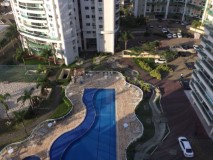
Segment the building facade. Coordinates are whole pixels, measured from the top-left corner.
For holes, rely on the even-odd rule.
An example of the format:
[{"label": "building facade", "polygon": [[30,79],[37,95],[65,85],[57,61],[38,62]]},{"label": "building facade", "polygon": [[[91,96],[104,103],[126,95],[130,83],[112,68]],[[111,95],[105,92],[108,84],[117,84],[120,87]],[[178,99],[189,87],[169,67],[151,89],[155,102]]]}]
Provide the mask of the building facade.
[{"label": "building facade", "polygon": [[134,9],[134,15],[137,16],[141,16],[148,17],[152,19],[158,18],[167,19],[178,19],[182,21],[193,18],[202,19],[203,12],[205,8],[206,0],[135,0]]},{"label": "building facade", "polygon": [[193,71],[192,78],[190,84],[190,86],[192,90],[192,97],[195,109],[201,121],[209,136],[213,139],[213,18],[212,14],[207,14],[211,12],[211,9],[207,9],[205,14],[204,21],[204,30],[205,34],[203,35],[201,41],[201,45],[204,47],[198,51],[198,59],[196,63],[195,64],[195,68],[197,68]]},{"label": "building facade", "polygon": [[86,51],[91,50],[101,52],[107,52],[114,53],[116,35],[119,29],[119,10],[120,0],[10,0],[15,19],[22,43],[23,47],[28,49],[30,53],[38,55],[42,53],[42,50],[49,49],[53,50],[57,58],[63,58],[66,64],[72,63],[79,54],[80,51]]}]

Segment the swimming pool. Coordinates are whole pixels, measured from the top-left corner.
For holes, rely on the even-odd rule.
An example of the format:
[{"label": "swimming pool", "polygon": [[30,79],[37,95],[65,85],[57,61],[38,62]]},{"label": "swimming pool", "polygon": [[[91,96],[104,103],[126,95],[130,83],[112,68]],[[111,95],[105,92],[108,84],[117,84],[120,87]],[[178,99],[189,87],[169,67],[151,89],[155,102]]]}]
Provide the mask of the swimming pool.
[{"label": "swimming pool", "polygon": [[[99,159],[108,160],[116,160],[116,139],[115,116],[115,89],[92,89],[85,89],[84,92],[83,101],[87,109],[87,111],[85,119],[80,126],[75,129],[68,132],[59,137],[53,144],[50,151],[50,159],[53,160],[59,159],[68,160],[82,160],[86,159],[93,160],[101,160]],[[94,115],[94,121],[92,118]]]}]

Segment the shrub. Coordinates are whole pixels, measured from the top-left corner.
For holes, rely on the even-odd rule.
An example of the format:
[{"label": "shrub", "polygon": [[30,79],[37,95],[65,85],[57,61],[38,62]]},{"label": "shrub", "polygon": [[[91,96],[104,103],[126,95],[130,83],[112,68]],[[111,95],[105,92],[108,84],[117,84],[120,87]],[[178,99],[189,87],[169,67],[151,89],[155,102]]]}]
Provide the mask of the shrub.
[{"label": "shrub", "polygon": [[144,36],[147,37],[151,35],[151,33],[146,31],[145,33],[144,31]]},{"label": "shrub", "polygon": [[146,71],[149,72],[153,69],[149,66],[149,64],[145,62],[144,63],[141,59],[137,59],[136,62],[137,65],[138,63],[139,67],[140,67]]},{"label": "shrub", "polygon": [[153,69],[150,73],[150,76],[157,78],[159,80],[161,80],[161,76],[160,72],[156,69],[154,71]]}]

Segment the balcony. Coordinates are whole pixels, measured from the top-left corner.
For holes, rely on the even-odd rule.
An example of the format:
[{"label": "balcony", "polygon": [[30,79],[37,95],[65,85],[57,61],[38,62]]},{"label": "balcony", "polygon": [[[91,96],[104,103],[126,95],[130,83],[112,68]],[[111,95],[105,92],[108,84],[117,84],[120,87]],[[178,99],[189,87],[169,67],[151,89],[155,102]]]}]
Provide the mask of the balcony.
[{"label": "balcony", "polygon": [[39,33],[29,32],[22,29],[17,30],[19,31],[21,35],[28,37],[32,39],[34,39],[44,41],[49,41],[57,43],[59,40],[58,38],[53,38],[48,36],[41,32]]},{"label": "balcony", "polygon": [[20,8],[28,10],[34,10],[41,11],[45,9],[42,7],[43,8],[39,7],[27,6],[19,5],[19,9]]},{"label": "balcony", "polygon": [[209,88],[207,89],[211,91],[211,93],[213,93],[213,87],[211,83],[210,82],[211,80],[206,77],[205,74],[204,74],[200,71],[196,71],[196,73],[200,80],[202,81],[206,88]]},{"label": "balcony", "polygon": [[209,9],[208,12],[209,15],[213,16],[213,9]]},{"label": "balcony", "polygon": [[30,22],[41,23],[47,23],[47,19],[44,17],[34,17],[26,16],[21,14],[20,17],[25,20]]},{"label": "balcony", "polygon": [[35,43],[30,41],[27,41],[29,47],[32,48],[45,49],[51,49],[52,48],[51,45],[47,45]]},{"label": "balcony", "polygon": [[206,60],[202,60],[200,64],[202,65],[206,72],[208,72],[209,75],[213,75],[213,65],[209,64]]},{"label": "balcony", "polygon": [[211,99],[205,91],[204,92],[201,84],[202,83],[194,82],[193,83],[196,89],[199,93],[199,94],[207,105],[209,109],[213,112],[213,100],[211,100]]},{"label": "balcony", "polygon": [[192,93],[192,97],[197,106],[205,120],[206,120],[207,124],[209,125],[213,123],[212,114],[210,113],[208,109],[207,110],[199,100],[197,96],[193,91]]}]

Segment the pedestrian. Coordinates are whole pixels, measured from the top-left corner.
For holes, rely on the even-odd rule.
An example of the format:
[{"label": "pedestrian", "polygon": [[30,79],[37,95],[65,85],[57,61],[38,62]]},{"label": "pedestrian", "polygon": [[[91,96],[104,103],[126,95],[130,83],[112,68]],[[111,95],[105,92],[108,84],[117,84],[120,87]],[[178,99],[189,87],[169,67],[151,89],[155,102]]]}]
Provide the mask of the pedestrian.
[{"label": "pedestrian", "polygon": [[182,80],[183,78],[183,74],[182,72],[180,77],[181,77]]}]

